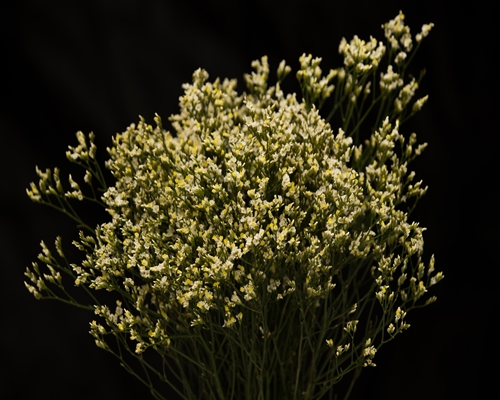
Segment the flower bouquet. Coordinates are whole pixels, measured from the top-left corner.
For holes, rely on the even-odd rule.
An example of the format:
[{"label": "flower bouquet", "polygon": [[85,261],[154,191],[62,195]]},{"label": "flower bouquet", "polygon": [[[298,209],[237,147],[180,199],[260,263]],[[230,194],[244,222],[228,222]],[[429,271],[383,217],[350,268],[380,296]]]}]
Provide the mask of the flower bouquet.
[{"label": "flower bouquet", "polygon": [[[168,118],[174,131],[167,130],[158,114],[152,127],[144,118],[114,138],[106,165],[114,179],[107,183],[97,158],[93,135],[77,134],[78,144],[67,151],[68,160],[84,168],[84,188],[69,175],[69,191],[63,186],[58,169],[36,172],[41,180],[27,191],[32,200],[56,208],[73,219],[80,229],[79,240],[72,243],[83,252],[83,262],[72,263],[66,259],[61,238],[56,238],[54,254],[43,242],[39,261],[26,271],[28,289],[37,298],[56,299],[94,311],[96,318],[89,323],[96,345],[116,355],[123,366],[149,387],[154,398],[165,399],[165,383],[183,399],[318,399],[334,394],[347,398],[362,367],[375,366],[374,357],[381,347],[409,327],[407,312],[435,301],[426,292],[444,276],[434,270],[434,258],[423,261],[423,228],[408,218],[426,189],[407,166],[427,145],[417,143],[416,134],[405,136],[399,132],[403,123],[421,109],[428,97],[414,98],[420,80],[408,75],[406,69],[432,24],[425,25],[413,39],[401,13],[383,26],[386,40],[342,39],[339,48],[345,64],[323,75],[321,59],[302,54],[296,76],[302,90],[301,97],[283,92],[282,83],[292,69],[283,61],[279,65],[273,85],[267,57],[252,63],[253,72],[245,76],[246,93],[236,92],[237,80],[210,80],[207,72],[199,68],[180,99],[180,112]],[[110,217],[95,227],[88,225],[73,205],[75,201],[99,203]],[[76,300],[66,288],[76,284],[87,296],[87,301]],[[337,393],[340,379],[351,380]]]}]

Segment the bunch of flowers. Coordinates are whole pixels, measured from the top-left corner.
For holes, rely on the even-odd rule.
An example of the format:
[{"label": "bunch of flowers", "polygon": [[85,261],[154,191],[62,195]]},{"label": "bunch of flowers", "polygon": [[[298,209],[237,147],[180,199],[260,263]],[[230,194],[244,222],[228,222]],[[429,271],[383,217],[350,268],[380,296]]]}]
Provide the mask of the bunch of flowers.
[{"label": "bunch of flowers", "polygon": [[[297,78],[302,88],[302,100],[282,91],[282,82],[292,69],[283,62],[278,66],[276,83],[270,86],[268,58],[252,62],[253,72],[245,77],[247,93],[237,94],[236,80],[210,81],[205,70],[196,70],[180,101],[180,113],[170,118],[175,134],[164,129],[160,116],[155,116],[155,128],[142,119],[114,138],[106,165],[115,179],[108,187],[96,158],[94,136],[77,133],[78,145],[66,152],[69,160],[85,168],[86,191],[70,176],[70,191],[63,188],[58,169],[37,172],[41,180],[27,191],[32,200],[55,207],[74,219],[82,230],[75,244],[84,254],[84,261],[77,264],[66,263],[60,237],[56,241],[57,257],[43,242],[39,258],[46,270],[35,263],[27,272],[27,288],[38,298],[54,298],[94,310],[98,318],[89,325],[98,346],[117,355],[128,370],[148,385],[155,398],[165,398],[152,378],[168,383],[184,399],[319,399],[335,390],[337,383],[346,375],[354,382],[362,367],[375,366],[374,358],[379,348],[410,326],[406,318],[408,311],[436,300],[425,293],[444,276],[434,271],[434,258],[423,262],[423,228],[409,220],[409,213],[426,190],[407,166],[424,148],[412,133],[407,139],[399,131],[401,124],[421,108],[428,98],[413,99],[419,83],[405,74],[408,63],[433,24],[425,25],[414,41],[401,13],[384,26],[386,45],[373,38],[366,42],[355,36],[349,43],[343,38],[339,47],[345,64],[323,76],[319,58],[302,55]],[[94,228],[87,225],[72,205],[74,200],[102,203],[110,219]],[[75,283],[89,295],[88,303],[77,302],[65,288]],[[130,356],[140,361],[141,370],[131,367]],[[330,104],[331,110],[324,118],[319,110]]]}]

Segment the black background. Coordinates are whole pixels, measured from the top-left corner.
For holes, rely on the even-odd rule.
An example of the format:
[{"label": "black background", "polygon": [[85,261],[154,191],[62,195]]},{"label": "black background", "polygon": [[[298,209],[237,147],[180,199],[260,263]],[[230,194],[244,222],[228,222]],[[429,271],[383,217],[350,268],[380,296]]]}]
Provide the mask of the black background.
[{"label": "black background", "polygon": [[[413,33],[418,32],[423,23],[432,22],[436,25],[415,59],[414,70],[428,69],[420,91],[431,98],[421,113],[405,126],[406,134],[416,130],[420,141],[429,142],[429,147],[413,167],[430,189],[413,216],[426,228],[426,255],[436,253],[436,266],[447,276],[433,291],[439,302],[409,315],[410,329],[380,351],[375,360],[378,367],[365,370],[351,399],[440,399],[499,397],[499,390],[494,378],[499,356],[495,325],[498,318],[497,259],[498,196],[497,151],[498,27],[491,10],[474,1],[445,7],[444,2],[356,1],[347,2],[327,1],[218,1],[182,2],[150,0],[40,2],[21,0],[0,11],[1,77],[0,138],[1,164],[0,199],[1,349],[0,399],[149,399],[148,390],[118,366],[117,360],[95,347],[87,328],[93,314],[54,302],[36,301],[23,287],[23,271],[36,259],[41,238],[51,244],[56,235],[74,239],[76,232],[72,224],[54,211],[31,203],[24,190],[35,177],[34,165],[72,171],[64,155],[67,146],[76,144],[75,131],[95,132],[101,158],[115,133],[123,130],[141,115],[152,123],[155,111],[166,118],[177,111],[182,82],[190,81],[193,70],[202,66],[214,77],[237,77],[243,90],[242,74],[250,71],[250,62],[267,53],[273,70],[283,58],[297,71],[299,57],[303,52],[323,57],[324,70],[339,66],[338,44],[343,35],[349,40],[352,36],[384,38],[380,25],[396,16],[401,8]],[[99,215],[92,213],[89,218],[99,222]]]}]

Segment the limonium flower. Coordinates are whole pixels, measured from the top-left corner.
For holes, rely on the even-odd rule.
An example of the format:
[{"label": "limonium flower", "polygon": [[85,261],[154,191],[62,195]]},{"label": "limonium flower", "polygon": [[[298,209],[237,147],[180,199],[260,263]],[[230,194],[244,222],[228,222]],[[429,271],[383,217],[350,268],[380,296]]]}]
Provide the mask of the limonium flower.
[{"label": "limonium flower", "polygon": [[[43,243],[39,259],[47,268],[43,271],[36,262],[26,273],[28,290],[38,298],[55,298],[92,310],[96,315],[89,326],[98,346],[118,356],[123,366],[150,386],[152,396],[163,399],[162,388],[151,383],[149,374],[172,386],[183,399],[317,399],[332,391],[343,376],[357,377],[360,368],[376,366],[374,360],[381,346],[409,327],[407,312],[436,300],[426,294],[444,275],[434,270],[434,257],[425,263],[423,228],[408,215],[426,189],[408,168],[411,161],[426,147],[418,144],[415,133],[406,137],[400,131],[403,121],[421,109],[428,96],[414,100],[419,81],[406,76],[403,69],[433,25],[424,25],[415,45],[402,13],[383,27],[387,44],[375,39],[342,39],[338,51],[344,56],[344,67],[322,74],[321,59],[302,54],[297,75],[303,97],[283,92],[282,83],[292,69],[283,61],[272,79],[267,56],[252,62],[253,72],[244,77],[247,90],[239,94],[236,80],[211,79],[203,68],[194,72],[191,83],[185,84],[179,113],[170,117],[171,131],[157,114],[152,126],[144,118],[114,137],[106,165],[114,179],[108,185],[97,161],[93,134],[77,133],[78,145],[69,149],[67,158],[85,169],[82,186],[70,175],[68,191],[62,187],[59,170],[36,171],[41,180],[27,191],[32,200],[55,207],[71,217],[81,229],[80,240],[73,242],[84,254],[83,263],[66,263],[61,238],[56,239],[57,256]],[[86,224],[69,201],[89,201],[101,204],[110,217],[94,228]],[[87,305],[74,300],[64,288],[76,284],[90,296]],[[138,358],[144,369],[135,372],[128,357]],[[150,362],[156,353],[162,364]],[[322,109],[331,106],[329,113],[323,114]]]}]

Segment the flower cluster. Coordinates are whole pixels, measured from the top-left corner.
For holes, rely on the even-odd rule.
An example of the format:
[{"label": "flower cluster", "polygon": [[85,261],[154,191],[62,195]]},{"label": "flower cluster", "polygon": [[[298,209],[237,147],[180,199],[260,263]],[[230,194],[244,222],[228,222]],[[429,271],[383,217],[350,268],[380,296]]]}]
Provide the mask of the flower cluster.
[{"label": "flower cluster", "polygon": [[[426,265],[423,260],[423,228],[409,220],[408,212],[426,190],[407,166],[426,146],[417,144],[416,135],[402,136],[399,127],[419,85],[414,79],[404,85],[406,55],[414,46],[402,13],[383,27],[391,50],[386,72],[379,74],[379,94],[374,94],[368,112],[378,104],[382,118],[362,144],[357,138],[365,117],[363,105],[371,92],[371,82],[386,53],[386,46],[372,37],[367,43],[355,36],[349,43],[343,38],[338,50],[344,57],[344,66],[323,76],[319,58],[302,55],[297,76],[304,98],[282,92],[281,83],[292,69],[282,61],[277,72],[277,83],[270,85],[268,57],[252,62],[253,72],[245,77],[247,93],[236,92],[236,80],[210,81],[207,71],[197,69],[180,100],[180,112],[170,118],[174,133],[165,129],[158,115],[154,127],[142,119],[114,138],[106,166],[114,176],[114,184],[107,187],[95,159],[94,136],[77,135],[79,146],[69,148],[68,159],[86,168],[84,180],[92,189],[92,196],[85,194],[70,175],[70,192],[63,189],[58,170],[37,171],[41,181],[27,192],[33,200],[57,207],[87,229],[74,244],[86,254],[83,263],[62,267],[44,243],[40,258],[50,273],[42,273],[37,263],[27,271],[28,289],[37,297],[59,297],[48,285],[54,285],[65,292],[60,270],[67,272],[75,283],[91,294],[91,306],[102,322],[91,321],[91,332],[98,346],[115,353],[106,336],[110,334],[139,357],[150,347],[179,367],[189,364],[194,373],[177,376],[182,381],[199,375],[205,377],[199,393],[184,385],[184,399],[199,398],[200,392],[211,398],[245,390],[246,385],[254,385],[258,393],[283,391],[283,398],[319,398],[346,374],[359,367],[376,365],[373,360],[379,348],[409,326],[405,318],[412,308],[435,301],[435,297],[426,298],[427,290],[444,276],[434,271],[434,258]],[[85,225],[67,199],[102,201],[110,219],[93,229]],[[101,289],[116,296],[113,307],[94,300]],[[333,97],[335,102],[327,119],[319,113],[322,106]],[[341,125],[334,130],[329,120],[340,110]],[[96,178],[104,193],[98,200],[91,179]],[[411,113],[418,111],[425,101],[427,96],[412,104]],[[430,24],[416,38],[418,45],[431,28]],[[58,255],[64,259],[60,238],[56,244]]]}]

